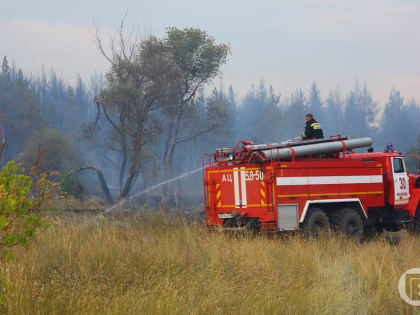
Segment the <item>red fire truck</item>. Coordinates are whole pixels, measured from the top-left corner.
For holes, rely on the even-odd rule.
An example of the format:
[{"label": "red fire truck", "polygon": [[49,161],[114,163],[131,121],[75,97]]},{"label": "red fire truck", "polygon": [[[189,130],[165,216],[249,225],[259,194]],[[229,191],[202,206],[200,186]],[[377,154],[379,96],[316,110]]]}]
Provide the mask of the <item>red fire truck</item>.
[{"label": "red fire truck", "polygon": [[353,153],[353,149],[372,146],[371,138],[350,139],[342,136],[334,136],[326,139],[308,140],[298,140],[267,144],[257,144],[247,141],[240,141],[236,147],[217,149],[214,154],[204,154],[203,159],[203,175],[205,210],[205,223],[209,226],[221,226],[227,230],[255,229],[275,232],[303,230],[310,234],[316,234],[319,230],[332,227],[350,236],[361,237],[365,229],[397,231],[403,227],[409,226],[411,230],[420,231],[420,176],[409,173],[406,168],[404,157],[395,151],[393,145],[388,145],[384,152],[375,152],[370,148],[367,153]]}]

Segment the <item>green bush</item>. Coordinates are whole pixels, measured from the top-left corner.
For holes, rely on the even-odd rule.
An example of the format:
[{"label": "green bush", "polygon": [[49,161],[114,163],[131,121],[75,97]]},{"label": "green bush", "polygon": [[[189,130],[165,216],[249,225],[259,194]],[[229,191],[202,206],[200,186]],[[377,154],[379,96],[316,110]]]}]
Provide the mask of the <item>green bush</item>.
[{"label": "green bush", "polygon": [[60,185],[61,191],[67,195],[68,196],[74,197],[78,199],[83,199],[85,192],[83,186],[80,182],[80,181],[75,178],[76,176],[75,172],[70,172],[63,174],[60,181]]},{"label": "green bush", "polygon": [[[19,173],[19,170],[14,161],[9,161],[3,168],[0,174],[0,256],[4,263],[14,259],[11,250],[14,247],[19,245],[27,247],[29,242],[34,236],[37,229],[47,225],[47,220],[40,218],[33,213],[36,202],[30,198],[29,193],[32,186],[32,181],[30,177]],[[0,293],[0,301],[4,298]]]},{"label": "green bush", "polygon": [[0,256],[7,261],[13,258],[10,251],[11,248],[17,245],[27,246],[29,240],[34,236],[35,230],[45,224],[45,220],[39,218],[33,212],[33,201],[28,195],[30,189],[32,185],[32,181],[30,177],[18,173],[18,168],[13,161],[9,161],[0,173]]}]

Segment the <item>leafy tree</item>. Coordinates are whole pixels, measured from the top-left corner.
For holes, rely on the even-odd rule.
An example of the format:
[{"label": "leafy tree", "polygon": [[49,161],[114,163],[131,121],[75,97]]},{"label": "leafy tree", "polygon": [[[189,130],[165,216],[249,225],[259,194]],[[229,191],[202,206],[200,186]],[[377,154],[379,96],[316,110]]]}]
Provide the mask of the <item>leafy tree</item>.
[{"label": "leafy tree", "polygon": [[208,117],[207,108],[223,108],[225,116],[225,124],[217,126],[211,133],[209,131],[209,137],[200,136],[202,140],[206,139],[208,140],[213,139],[212,144],[220,146],[225,146],[229,144],[229,136],[232,132],[234,127],[235,120],[232,107],[236,105],[231,103],[231,101],[225,93],[222,86],[218,89],[214,87],[212,91],[206,98],[203,94],[203,102],[200,102],[199,106],[201,107],[198,112],[197,119],[194,123],[204,125],[208,124]]},{"label": "leafy tree", "polygon": [[73,142],[61,131],[56,129],[44,129],[34,133],[32,136],[25,141],[24,150],[20,156],[20,159],[26,169],[30,169],[35,164],[39,173],[46,172],[58,171],[62,172],[66,169],[73,167],[76,163],[77,157],[77,152]]},{"label": "leafy tree", "polygon": [[[160,43],[158,39],[152,36],[137,43],[129,44],[129,40],[125,39],[121,29],[117,32],[119,47],[112,46],[110,55],[105,51],[98,33],[96,39],[97,46],[112,66],[106,75],[106,82],[100,93],[97,103],[98,114],[95,123],[96,128],[100,122],[100,118],[104,117],[110,128],[110,138],[109,147],[120,155],[118,181],[120,202],[124,200],[136,182],[144,161],[148,158],[148,148],[152,145],[161,132],[161,126],[157,111],[162,105],[161,100],[165,91],[169,90],[168,82],[172,81],[173,65],[168,61],[168,57],[164,52],[164,48]],[[96,171],[102,187],[109,202],[113,203],[105,178],[97,166],[88,166],[81,169],[92,169]]]},{"label": "leafy tree", "polygon": [[[223,123],[226,116],[223,104],[216,102],[208,102],[205,110],[208,120],[201,123],[197,122],[197,97],[199,89],[220,74],[220,68],[226,61],[231,48],[225,44],[216,44],[214,39],[202,30],[190,28],[180,29],[173,27],[167,30],[166,37],[159,41],[163,53],[167,56],[172,69],[170,87],[162,101],[163,105],[162,112],[167,127],[164,133],[162,162],[164,169],[164,179],[171,179],[174,175],[174,161],[176,149],[180,144],[194,139],[212,130]],[[172,198],[172,186],[169,184],[165,186],[164,197]]]},{"label": "leafy tree", "polygon": [[[98,111],[111,126],[112,149],[121,153],[119,177],[119,199],[123,200],[132,188],[146,163],[156,155],[157,138],[162,137],[161,155],[165,180],[173,177],[173,166],[176,148],[181,144],[192,140],[214,129],[224,118],[224,106],[207,101],[205,108],[205,120],[197,109],[198,91],[220,73],[220,67],[226,60],[229,49],[228,45],[214,43],[214,39],[201,30],[169,28],[166,37],[161,40],[153,36],[131,44],[129,39],[125,39],[122,32],[123,24],[117,33],[119,40],[113,42],[110,55],[106,53],[98,33],[96,39],[97,46],[112,66],[106,77],[106,86],[101,90]],[[169,191],[164,192],[166,197],[172,195],[169,184]]]}]

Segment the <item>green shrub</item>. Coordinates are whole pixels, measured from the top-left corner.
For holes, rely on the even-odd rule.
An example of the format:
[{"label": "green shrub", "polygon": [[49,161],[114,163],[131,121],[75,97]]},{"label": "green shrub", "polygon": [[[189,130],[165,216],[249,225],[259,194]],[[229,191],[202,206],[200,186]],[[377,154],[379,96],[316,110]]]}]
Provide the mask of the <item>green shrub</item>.
[{"label": "green shrub", "polygon": [[33,212],[33,201],[28,195],[30,189],[32,185],[32,181],[30,177],[18,173],[18,168],[13,161],[9,161],[0,173],[0,254],[3,259],[7,260],[14,259],[10,252],[10,248],[19,245],[27,246],[29,240],[34,236],[35,230],[45,224],[45,220],[39,218]]},{"label": "green shrub", "polygon": [[61,191],[67,195],[67,196],[74,197],[78,199],[83,199],[85,192],[83,187],[79,180],[75,179],[76,175],[75,172],[70,172],[63,174],[60,181],[60,185]]},{"label": "green shrub", "polygon": [[[36,201],[30,198],[29,193],[32,186],[32,181],[30,177],[19,173],[19,170],[14,161],[9,161],[3,168],[0,174],[0,256],[3,261],[7,262],[14,259],[11,250],[14,247],[19,245],[27,247],[30,241],[34,236],[37,229],[47,225],[47,219],[41,219],[34,213]],[[0,301],[3,297],[0,293]]]}]

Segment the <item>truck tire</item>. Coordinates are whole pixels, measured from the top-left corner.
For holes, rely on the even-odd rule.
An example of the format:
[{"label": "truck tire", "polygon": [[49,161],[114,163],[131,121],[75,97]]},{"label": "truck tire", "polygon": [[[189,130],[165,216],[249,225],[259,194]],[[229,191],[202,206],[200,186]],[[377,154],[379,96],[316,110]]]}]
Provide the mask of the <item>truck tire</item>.
[{"label": "truck tire", "polygon": [[359,240],[363,237],[364,227],[363,221],[359,213],[355,210],[351,208],[344,208],[337,211],[332,214],[332,222],[334,227],[337,231],[346,235],[354,239]]},{"label": "truck tire", "polygon": [[304,231],[305,235],[313,237],[318,237],[322,231],[326,231],[330,228],[330,224],[329,219],[325,212],[322,209],[318,208],[311,208],[306,216],[302,226]]},{"label": "truck tire", "polygon": [[420,234],[420,212],[419,210],[417,214],[414,218],[413,228],[413,232],[416,234]]},{"label": "truck tire", "polygon": [[413,234],[420,235],[420,203],[419,203],[416,209],[416,211],[415,215],[413,219],[413,225],[407,230]]}]

